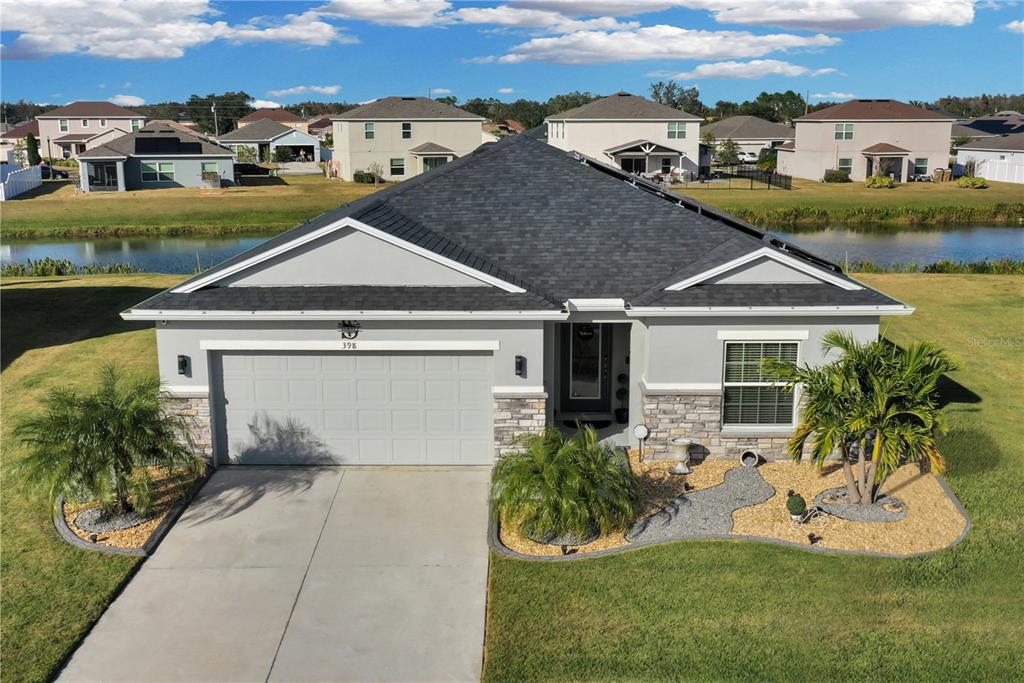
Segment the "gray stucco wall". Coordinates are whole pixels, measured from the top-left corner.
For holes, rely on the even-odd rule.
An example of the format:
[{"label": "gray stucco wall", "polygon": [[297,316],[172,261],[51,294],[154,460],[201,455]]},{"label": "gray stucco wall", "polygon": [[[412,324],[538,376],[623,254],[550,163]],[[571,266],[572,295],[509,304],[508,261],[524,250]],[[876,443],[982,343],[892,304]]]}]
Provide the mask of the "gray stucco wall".
[{"label": "gray stucco wall", "polygon": [[489,286],[481,281],[374,237],[350,228],[343,228],[337,232],[299,247],[255,267],[236,277],[224,280],[224,284],[251,286],[286,285],[465,286]]},{"label": "gray stucco wall", "polygon": [[[160,158],[156,157],[142,159],[131,157],[125,163],[125,182],[127,190],[181,187],[196,187],[207,186],[202,179],[202,163],[216,163],[222,182],[232,182],[234,177],[233,173],[233,162],[231,158],[207,158],[193,157],[189,158],[171,157]],[[143,162],[150,163],[174,163],[174,181],[143,182],[141,175],[141,166]]]}]

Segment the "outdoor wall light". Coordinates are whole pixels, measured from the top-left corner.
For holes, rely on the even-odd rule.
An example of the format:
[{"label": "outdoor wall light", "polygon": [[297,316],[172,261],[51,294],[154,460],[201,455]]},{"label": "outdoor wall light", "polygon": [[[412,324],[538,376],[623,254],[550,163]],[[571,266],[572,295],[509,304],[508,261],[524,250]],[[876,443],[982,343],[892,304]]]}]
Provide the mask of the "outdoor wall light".
[{"label": "outdoor wall light", "polygon": [[177,370],[179,375],[187,375],[189,368],[189,357],[185,355],[177,355]]},{"label": "outdoor wall light", "polygon": [[525,356],[516,355],[515,358],[515,372],[516,376],[521,377],[526,377],[527,365],[527,360]]}]

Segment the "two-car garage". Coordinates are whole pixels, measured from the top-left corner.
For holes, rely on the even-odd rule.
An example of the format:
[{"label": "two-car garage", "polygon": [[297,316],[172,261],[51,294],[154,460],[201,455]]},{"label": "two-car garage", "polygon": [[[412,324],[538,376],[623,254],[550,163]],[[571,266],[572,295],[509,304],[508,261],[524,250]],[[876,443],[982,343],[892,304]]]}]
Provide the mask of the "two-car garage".
[{"label": "two-car garage", "polygon": [[369,465],[410,464],[463,465],[492,463],[494,450],[492,409],[493,359],[492,352],[320,352],[225,350],[211,353],[213,431],[219,464],[306,465],[325,464]]}]

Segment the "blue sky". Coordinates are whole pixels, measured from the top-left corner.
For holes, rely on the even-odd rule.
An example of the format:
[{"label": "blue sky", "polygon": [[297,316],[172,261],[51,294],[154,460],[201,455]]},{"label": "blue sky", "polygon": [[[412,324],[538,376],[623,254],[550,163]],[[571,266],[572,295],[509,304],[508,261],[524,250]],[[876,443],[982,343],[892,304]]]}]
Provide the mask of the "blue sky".
[{"label": "blue sky", "polygon": [[2,18],[2,99],[58,103],[87,99],[111,99],[127,105],[186,99],[190,94],[242,90],[263,101],[286,104],[307,99],[361,101],[383,96],[450,92],[462,100],[473,97],[544,99],[569,90],[646,92],[650,81],[671,78],[700,88],[704,102],[750,99],[763,90],[793,90],[838,99],[851,96],[930,100],[945,95],[1024,91],[1024,11],[1020,3],[965,0],[515,0],[487,3],[438,0],[322,0],[315,2],[96,0],[5,0]]}]

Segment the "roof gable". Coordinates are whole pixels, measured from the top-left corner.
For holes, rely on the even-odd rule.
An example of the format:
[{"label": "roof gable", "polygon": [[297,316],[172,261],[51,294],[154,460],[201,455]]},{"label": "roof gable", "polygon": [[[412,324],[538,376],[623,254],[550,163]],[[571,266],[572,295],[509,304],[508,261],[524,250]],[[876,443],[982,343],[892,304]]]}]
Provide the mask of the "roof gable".
[{"label": "roof gable", "polygon": [[951,122],[955,120],[949,116],[892,99],[854,99],[796,118],[796,122],[827,120],[912,120],[917,121],[924,120],[947,121]]},{"label": "roof gable", "polygon": [[436,100],[424,97],[403,97],[393,96],[376,100],[342,113],[333,118],[337,120],[392,119],[461,119],[483,121],[483,117]]},{"label": "roof gable", "polygon": [[286,134],[295,132],[305,135],[309,135],[271,119],[261,119],[218,137],[219,142],[264,142],[272,140]]},{"label": "roof gable", "polygon": [[546,120],[674,120],[700,120],[700,118],[686,112],[625,92],[621,92],[599,99],[576,108],[548,116]]},{"label": "roof gable", "polygon": [[250,123],[266,119],[281,122],[295,123],[304,122],[305,120],[299,116],[283,108],[263,108],[255,111],[245,116],[238,120],[239,123]]}]

